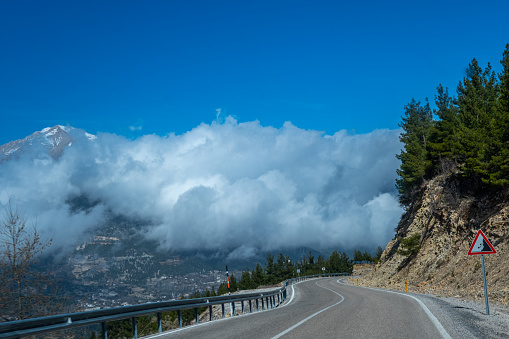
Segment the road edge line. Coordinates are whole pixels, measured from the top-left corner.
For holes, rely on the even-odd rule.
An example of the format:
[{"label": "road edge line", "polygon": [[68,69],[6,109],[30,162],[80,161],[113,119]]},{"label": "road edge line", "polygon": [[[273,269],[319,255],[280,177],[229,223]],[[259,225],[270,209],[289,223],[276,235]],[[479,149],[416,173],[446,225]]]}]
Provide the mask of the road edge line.
[{"label": "road edge line", "polygon": [[[452,338],[440,322],[423,302],[419,299],[418,298],[411,295],[393,291],[378,288],[374,288],[365,286],[361,286],[359,287],[390,293],[398,294],[404,296],[409,297],[417,301],[418,303],[430,319],[440,333],[444,339],[452,339]],[[342,284],[337,280],[338,284]]]}]

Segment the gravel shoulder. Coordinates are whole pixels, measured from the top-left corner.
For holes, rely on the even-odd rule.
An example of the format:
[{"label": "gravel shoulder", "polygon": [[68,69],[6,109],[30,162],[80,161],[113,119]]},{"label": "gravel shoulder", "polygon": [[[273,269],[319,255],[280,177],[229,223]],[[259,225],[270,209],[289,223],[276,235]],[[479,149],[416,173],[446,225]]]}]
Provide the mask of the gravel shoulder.
[{"label": "gravel shoulder", "polygon": [[[491,301],[489,305],[490,311],[490,315],[486,315],[486,309],[484,299],[477,301],[454,297],[443,297],[430,294],[416,293],[405,293],[399,290],[395,291],[390,289],[385,289],[388,291],[401,293],[410,295],[422,301],[431,312],[439,321],[452,338],[509,338],[509,306]],[[349,279],[346,283],[354,285],[355,279]],[[380,288],[368,287],[371,288],[385,290]]]},{"label": "gravel shoulder", "polygon": [[484,302],[471,301],[452,297],[439,297],[416,293],[408,293],[422,301],[440,322],[452,338],[509,338],[509,307],[502,305],[494,305],[490,304],[490,315],[486,315],[486,311]]}]

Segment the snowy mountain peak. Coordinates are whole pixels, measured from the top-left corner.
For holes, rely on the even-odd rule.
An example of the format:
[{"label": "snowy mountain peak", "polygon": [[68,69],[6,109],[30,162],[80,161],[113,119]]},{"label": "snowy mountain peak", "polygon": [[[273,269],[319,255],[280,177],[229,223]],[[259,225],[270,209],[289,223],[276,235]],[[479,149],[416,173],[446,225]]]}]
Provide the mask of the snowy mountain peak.
[{"label": "snowy mountain peak", "polygon": [[74,128],[69,126],[57,125],[53,127],[47,127],[28,136],[23,139],[16,140],[0,146],[0,161],[4,161],[33,151],[42,145],[44,150],[54,159],[59,158],[67,147],[71,147],[75,140],[83,137],[90,141],[96,140],[96,136]]}]

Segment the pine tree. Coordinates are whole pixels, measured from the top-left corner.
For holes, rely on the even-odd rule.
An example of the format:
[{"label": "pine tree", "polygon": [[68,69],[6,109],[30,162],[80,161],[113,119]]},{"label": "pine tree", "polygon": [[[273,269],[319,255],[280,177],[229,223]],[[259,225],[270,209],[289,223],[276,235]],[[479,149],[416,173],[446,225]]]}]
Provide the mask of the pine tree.
[{"label": "pine tree", "polygon": [[255,289],[257,286],[252,279],[249,269],[246,269],[246,270],[242,272],[241,278],[238,284],[240,290],[244,290]]},{"label": "pine tree", "polygon": [[447,163],[456,163],[458,151],[460,147],[458,134],[459,124],[459,120],[457,103],[455,99],[449,96],[448,89],[444,89],[442,85],[437,86],[437,93],[435,97],[435,103],[438,109],[433,112],[438,116],[439,120],[434,123],[431,130],[430,143],[430,158],[433,163],[433,170],[435,171]]},{"label": "pine tree", "polygon": [[285,263],[286,259],[282,253],[279,253],[278,256],[275,266],[275,270],[274,274],[275,278],[274,284],[284,280],[285,278]]},{"label": "pine tree", "polygon": [[354,249],[354,261],[360,261],[358,262],[362,261],[362,253],[361,251],[356,249],[355,251]]},{"label": "pine tree", "polygon": [[484,72],[474,58],[467,69],[467,75],[457,87],[460,125],[459,134],[461,141],[461,147],[459,151],[460,159],[463,164],[461,167],[465,176],[470,177],[478,176],[485,182],[489,182],[490,162],[492,156],[498,154],[497,147],[499,139],[496,134],[495,121],[495,111],[498,93],[495,75],[489,63]]},{"label": "pine tree", "polygon": [[317,271],[317,272],[321,273],[323,272],[322,269],[325,265],[325,260],[323,256],[319,255],[317,259],[316,265]]},{"label": "pine tree", "polygon": [[251,275],[254,285],[256,285],[256,287],[255,288],[261,285],[263,285],[266,277],[265,276],[263,269],[259,263],[258,262],[255,268],[252,272],[252,275]]},{"label": "pine tree", "polygon": [[270,284],[268,285],[275,283],[275,271],[274,256],[270,253],[269,253],[266,258],[265,270],[266,276],[265,284]]},{"label": "pine tree", "polygon": [[495,126],[499,140],[499,152],[493,156],[492,163],[493,167],[490,176],[490,180],[493,184],[500,185],[509,183],[509,44],[507,44],[501,62],[502,66],[502,70],[499,76],[499,96],[496,109]]},{"label": "pine tree", "polygon": [[233,273],[232,273],[230,277],[230,292],[234,292],[238,290],[238,284],[235,277]]},{"label": "pine tree", "polygon": [[377,260],[381,260],[380,259],[382,255],[384,250],[383,249],[381,246],[378,246],[376,250],[376,256]]},{"label": "pine tree", "polygon": [[417,186],[421,184],[425,175],[431,167],[431,162],[428,157],[429,138],[433,123],[431,110],[428,102],[423,106],[413,98],[410,103],[405,106],[405,115],[402,119],[402,123],[398,126],[402,127],[403,131],[400,135],[400,140],[404,145],[404,149],[396,157],[401,161],[401,165],[397,172],[400,178],[396,180],[396,186],[398,190],[400,203],[403,205],[409,205],[412,200],[412,192]]}]

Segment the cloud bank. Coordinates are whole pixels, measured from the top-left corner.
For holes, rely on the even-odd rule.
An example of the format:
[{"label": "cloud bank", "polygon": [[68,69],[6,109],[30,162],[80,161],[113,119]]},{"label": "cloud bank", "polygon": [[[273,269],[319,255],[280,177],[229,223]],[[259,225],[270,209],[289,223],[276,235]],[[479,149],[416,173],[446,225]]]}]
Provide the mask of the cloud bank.
[{"label": "cloud bank", "polygon": [[[148,220],[150,225],[142,230],[145,237],[158,243],[161,249],[229,249],[234,256],[248,257],[260,250],[275,250],[303,246],[318,248],[332,247],[347,250],[355,248],[383,246],[391,239],[403,210],[398,204],[394,182],[399,161],[394,157],[401,147],[397,130],[376,130],[368,134],[352,135],[343,130],[329,136],[317,131],[300,129],[287,121],[282,128],[264,127],[258,122],[239,123],[229,116],[224,123],[203,124],[182,135],[171,134],[165,137],[147,135],[134,140],[111,134],[101,134],[93,141],[83,138],[73,143],[57,161],[42,153],[39,157],[28,156],[0,163],[0,204],[5,206],[11,197],[31,216],[37,217],[37,224],[47,234],[53,234],[56,247],[73,246],[87,234],[100,227],[107,211]],[[102,203],[87,212],[72,213],[66,202],[70,196],[85,195]]]}]

